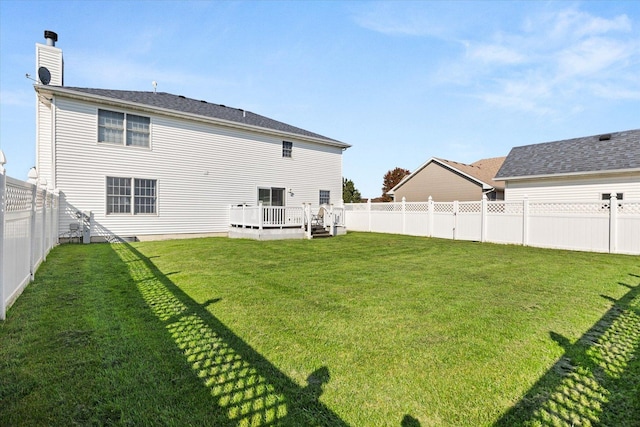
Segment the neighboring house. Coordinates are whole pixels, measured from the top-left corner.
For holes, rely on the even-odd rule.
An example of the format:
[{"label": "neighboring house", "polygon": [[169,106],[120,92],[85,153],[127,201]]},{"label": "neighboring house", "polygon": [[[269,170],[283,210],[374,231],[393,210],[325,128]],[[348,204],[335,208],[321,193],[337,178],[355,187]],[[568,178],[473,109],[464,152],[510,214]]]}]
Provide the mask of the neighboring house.
[{"label": "neighboring house", "polygon": [[438,158],[431,158],[412,173],[407,176],[388,193],[394,196],[394,201],[399,202],[404,198],[408,202],[427,201],[429,197],[438,202],[465,201],[480,201],[484,193],[489,200],[503,200],[504,183],[500,181],[494,181],[493,178],[506,157],[491,158],[479,160],[471,164],[466,164]]},{"label": "neighboring house", "polygon": [[615,191],[619,199],[640,201],[640,129],[632,130],[517,147],[512,149],[495,177],[506,182],[505,199],[509,201],[521,200],[526,196],[531,200],[560,201],[596,201],[608,198]]},{"label": "neighboring house", "polygon": [[47,185],[60,191],[62,204],[59,230],[69,230],[69,224],[77,220],[78,212],[91,212],[93,217],[92,238],[111,236],[127,237],[226,234],[229,230],[229,210],[231,205],[247,205],[298,206],[308,202],[317,207],[323,203],[342,204],[342,152],[350,145],[251,112],[166,93],[81,88],[64,86],[62,51],[55,46],[57,34],[45,31],[46,45],[36,44],[36,65],[39,81],[34,87],[37,95],[37,127],[36,167],[41,180],[46,180]]}]

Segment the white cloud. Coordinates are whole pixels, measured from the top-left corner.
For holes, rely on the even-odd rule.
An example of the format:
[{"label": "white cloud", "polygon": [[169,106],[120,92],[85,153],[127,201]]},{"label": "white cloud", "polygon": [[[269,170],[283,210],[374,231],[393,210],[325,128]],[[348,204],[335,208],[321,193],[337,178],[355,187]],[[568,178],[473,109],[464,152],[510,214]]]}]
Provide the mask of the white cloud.
[{"label": "white cloud", "polygon": [[450,39],[460,26],[464,25],[465,20],[446,2],[407,2],[396,1],[392,2],[382,2],[364,3],[354,15],[355,22],[362,27],[383,34],[398,36],[425,36],[446,39]]},{"label": "white cloud", "polygon": [[468,57],[472,60],[482,62],[482,63],[517,64],[524,62],[527,57],[517,50],[510,47],[493,44],[483,44],[485,45],[470,46],[468,53]]},{"label": "white cloud", "polygon": [[612,82],[595,83],[590,88],[595,95],[601,98],[607,99],[630,100],[636,100],[640,101],[640,82],[636,78],[635,86],[629,85],[630,86],[615,84],[610,83]]},{"label": "white cloud", "polygon": [[567,77],[580,75],[584,76],[593,75],[598,72],[605,71],[616,64],[622,63],[628,59],[630,55],[639,54],[631,49],[629,45],[623,41],[607,38],[588,38],[570,46],[557,53],[558,71],[562,77]]},{"label": "white cloud", "polygon": [[496,91],[487,91],[478,94],[478,97],[487,103],[501,108],[512,109],[531,112],[542,115],[552,113],[555,111],[546,105],[552,96],[553,88],[551,84],[540,78],[524,78],[521,80],[498,80]]},{"label": "white cloud", "polygon": [[[444,81],[469,87],[470,95],[501,108],[547,114],[556,111],[571,111],[588,99],[600,97],[621,100],[636,99],[640,88],[639,77],[620,78],[623,76],[640,76],[640,38],[627,15],[622,15],[608,19],[573,9],[527,18],[522,31],[498,32],[489,40],[465,40],[466,54],[446,66],[447,70],[455,70]],[[441,71],[440,76],[447,74]]]},{"label": "white cloud", "polygon": [[[630,19],[625,15],[620,15],[612,19],[601,18],[575,9],[567,9],[554,14],[550,14],[548,18],[552,26],[548,34],[552,37],[564,40],[568,37],[576,37],[578,38],[599,35],[617,31],[623,32],[627,32],[631,31],[632,27]],[[541,19],[541,25],[546,19]]]}]

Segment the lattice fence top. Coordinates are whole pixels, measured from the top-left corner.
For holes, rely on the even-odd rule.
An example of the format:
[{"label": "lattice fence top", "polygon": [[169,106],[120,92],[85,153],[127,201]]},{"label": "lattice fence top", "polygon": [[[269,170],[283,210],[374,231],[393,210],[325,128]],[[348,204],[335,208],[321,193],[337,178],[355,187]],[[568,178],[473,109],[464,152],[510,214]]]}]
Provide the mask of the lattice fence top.
[{"label": "lattice fence top", "polygon": [[510,202],[496,201],[487,202],[487,214],[523,214],[523,206],[522,202]]},{"label": "lattice fence top", "polygon": [[609,215],[608,208],[609,203],[605,202],[583,203],[560,202],[556,203],[537,203],[533,202],[529,204],[529,210],[530,214],[578,214],[601,215]]},{"label": "lattice fence top", "polygon": [[[609,201],[596,202],[529,202],[529,214],[547,214],[552,215],[556,214],[595,215],[609,215]],[[344,211],[402,212],[403,204],[396,202],[388,203],[356,203],[344,205]],[[524,205],[522,201],[507,202],[503,201],[487,201],[487,214],[509,214],[522,215],[524,211]],[[640,202],[630,202],[618,201],[618,215],[640,215]],[[458,213],[482,213],[482,202],[458,202]],[[427,213],[429,209],[429,202],[404,202],[404,212]],[[454,213],[454,202],[433,202],[433,209],[435,213]]]},{"label": "lattice fence top", "polygon": [[640,215],[640,202],[621,202],[619,203],[618,204],[618,211],[617,211],[619,215]]},{"label": "lattice fence top", "polygon": [[345,204],[344,208],[345,208],[346,211],[367,211],[368,207],[366,203],[360,203],[356,204]]},{"label": "lattice fence top", "polygon": [[400,203],[371,203],[371,211],[386,212],[393,212],[398,211],[398,212],[402,211],[402,207]]},{"label": "lattice fence top", "polygon": [[7,181],[6,190],[5,208],[7,212],[14,212],[27,211],[31,210],[32,202],[32,191],[31,189],[21,185],[14,185],[8,182]]},{"label": "lattice fence top", "polygon": [[405,203],[405,211],[408,212],[428,212],[429,208],[429,203],[427,202],[408,202],[410,203]]},{"label": "lattice fence top", "polygon": [[[28,183],[8,177],[6,181],[5,204],[5,212],[21,212],[30,211],[32,208],[33,186]],[[35,201],[37,211],[44,207],[48,208],[57,208],[59,203],[59,197],[55,193],[42,189],[37,189]]]},{"label": "lattice fence top", "polygon": [[480,213],[482,209],[482,206],[481,202],[460,202],[458,206],[458,212],[461,213]]},{"label": "lattice fence top", "polygon": [[434,205],[434,212],[437,213],[451,213],[454,211],[453,207],[453,203],[449,202],[435,202]]}]

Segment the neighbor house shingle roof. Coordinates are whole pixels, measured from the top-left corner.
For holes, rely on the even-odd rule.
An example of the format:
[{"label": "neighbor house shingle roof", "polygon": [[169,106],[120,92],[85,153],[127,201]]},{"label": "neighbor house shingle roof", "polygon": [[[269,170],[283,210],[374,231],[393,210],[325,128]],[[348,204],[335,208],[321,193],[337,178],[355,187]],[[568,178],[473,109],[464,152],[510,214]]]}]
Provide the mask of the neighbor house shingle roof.
[{"label": "neighbor house shingle roof", "polygon": [[470,164],[466,164],[439,158],[436,159],[480,181],[490,185],[497,189],[504,189],[505,185],[504,181],[495,181],[494,177],[505,160],[506,156],[483,159],[482,159]]},{"label": "neighbor house shingle roof", "polygon": [[513,148],[510,152],[495,178],[502,179],[541,177],[555,175],[571,175],[583,173],[594,173],[611,171],[631,171],[640,170],[640,129],[632,130],[544,143]]},{"label": "neighbor house shingle roof", "polygon": [[277,121],[245,110],[185,97],[164,92],[135,91],[69,87],[40,86],[41,89],[49,89],[59,93],[77,93],[95,97],[106,98],[155,108],[183,113],[270,130],[292,134],[322,140],[328,143],[345,147],[349,147],[349,145],[328,137]]}]

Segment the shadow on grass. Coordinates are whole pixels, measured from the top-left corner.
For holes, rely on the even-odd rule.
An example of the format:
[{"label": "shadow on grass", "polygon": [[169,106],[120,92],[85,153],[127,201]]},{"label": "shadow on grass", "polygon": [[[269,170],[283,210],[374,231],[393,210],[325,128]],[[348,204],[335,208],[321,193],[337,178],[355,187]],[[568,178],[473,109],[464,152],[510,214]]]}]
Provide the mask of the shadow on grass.
[{"label": "shadow on grass", "polygon": [[331,379],[328,367],[320,367],[307,377],[307,384],[304,388],[294,382],[239,337],[206,309],[220,300],[215,298],[199,304],[193,300],[178,287],[147,258],[126,242],[113,245],[114,250],[127,266],[131,277],[136,284],[142,296],[160,322],[164,324],[176,345],[181,349],[190,367],[208,389],[219,407],[225,425],[254,426],[288,425],[293,426],[349,426],[339,416],[319,401],[323,386]]},{"label": "shadow on grass", "polygon": [[401,427],[421,427],[420,421],[410,415],[406,414],[403,418],[401,422]]},{"label": "shadow on grass", "polygon": [[497,421],[493,426],[502,427],[521,425],[550,426],[589,426],[593,425],[624,426],[640,426],[640,336],[640,283],[634,286],[624,283],[619,283],[630,290],[618,300],[602,295],[606,299],[614,302],[614,306],[573,345],[568,338],[551,331],[549,336],[564,348],[564,354],[544,376],[538,381],[520,401]]}]

